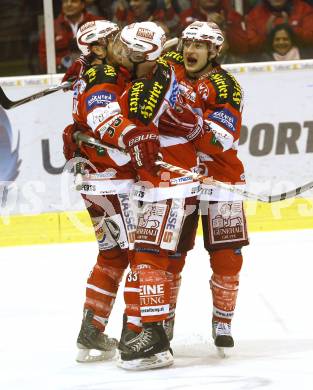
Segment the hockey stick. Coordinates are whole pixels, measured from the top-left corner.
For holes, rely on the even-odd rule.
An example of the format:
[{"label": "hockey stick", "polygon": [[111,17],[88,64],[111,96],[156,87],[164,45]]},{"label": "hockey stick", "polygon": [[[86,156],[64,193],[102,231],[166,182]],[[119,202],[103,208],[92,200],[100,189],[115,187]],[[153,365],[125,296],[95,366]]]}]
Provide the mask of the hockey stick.
[{"label": "hockey stick", "polygon": [[[280,201],[295,197],[300,194],[313,188],[313,181],[309,182],[290,191],[284,193],[273,195],[261,195],[249,192],[245,190],[241,189],[237,186],[224,183],[207,176],[189,171],[180,167],[175,166],[164,161],[160,160],[161,161],[156,161],[156,165],[158,165],[163,168],[171,172],[176,173],[192,178],[193,180],[197,180],[204,184],[208,185],[212,185],[223,189],[227,191],[235,193],[245,198],[255,200],[266,203],[271,203]],[[102,143],[96,139],[92,137],[86,135],[80,132],[74,132],[74,139],[79,142],[83,142],[87,144],[110,150],[117,150],[117,149],[109,145]],[[118,149],[122,152],[126,154],[127,152],[122,149]]]},{"label": "hockey stick", "polygon": [[177,46],[177,45],[179,41],[180,40],[176,37],[175,37],[173,38],[172,38],[166,41],[163,48],[163,52],[164,52],[173,47],[173,46]]},{"label": "hockey stick", "polygon": [[44,90],[31,95],[22,99],[15,101],[11,101],[5,94],[2,88],[0,86],[0,104],[3,108],[8,110],[19,106],[32,101],[48,95],[55,92],[65,88],[70,88],[72,84],[72,83],[68,81],[56,86],[52,86]]}]

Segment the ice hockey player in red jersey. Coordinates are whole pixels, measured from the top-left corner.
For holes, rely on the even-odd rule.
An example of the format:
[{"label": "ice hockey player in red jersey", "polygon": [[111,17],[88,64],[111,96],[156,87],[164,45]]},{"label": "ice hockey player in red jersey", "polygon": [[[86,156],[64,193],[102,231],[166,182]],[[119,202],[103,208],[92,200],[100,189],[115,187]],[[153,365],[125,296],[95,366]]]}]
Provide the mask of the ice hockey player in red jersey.
[{"label": "ice hockey player in red jersey", "polygon": [[[127,86],[129,73],[112,66],[113,61],[112,50],[113,37],[119,30],[117,25],[108,21],[88,22],[80,28],[77,39],[80,50],[90,62],[82,77],[77,80],[73,91],[73,113],[74,123],[66,127],[63,133],[64,149],[64,154],[67,160],[73,159],[78,152],[86,163],[80,188],[80,192],[84,200],[94,228],[99,248],[97,261],[90,274],[87,281],[83,320],[77,341],[78,351],[77,361],[82,362],[105,360],[112,357],[116,353],[117,341],[103,334],[111,312],[122,275],[128,264],[129,247],[136,224],[130,202],[130,190],[135,178],[135,172],[130,163],[130,158],[118,150],[108,151],[83,144],[78,145],[74,142],[73,135],[77,130],[94,136],[93,130],[97,127],[99,123],[104,123],[115,115],[118,105],[117,100]],[[116,124],[120,120],[116,117]],[[92,66],[94,62],[99,65]]]},{"label": "ice hockey player in red jersey", "polygon": [[[131,261],[131,271],[126,280],[125,296],[127,319],[127,331],[123,332],[119,346],[120,354],[119,366],[126,369],[146,369],[171,365],[173,361],[168,338],[163,326],[163,321],[167,320],[170,312],[170,304],[177,288],[173,286],[173,280],[179,283],[179,275],[187,252],[193,246],[197,213],[197,196],[199,189],[199,184],[187,178],[158,169],[155,162],[160,152],[165,161],[190,169],[196,166],[197,162],[194,145],[190,142],[202,134],[202,121],[191,113],[182,136],[171,136],[170,131],[166,134],[158,130],[163,115],[167,116],[183,118],[182,114],[186,108],[178,103],[179,95],[177,80],[174,73],[167,61],[159,59],[165,40],[165,35],[161,28],[152,22],[143,22],[126,26],[116,38],[114,42],[114,51],[118,54],[121,64],[134,74],[134,79],[120,99],[121,111],[141,131],[136,138],[129,138],[127,131],[115,132],[110,141],[108,135],[103,141],[110,143],[116,142],[118,146],[129,150],[139,180],[134,187],[133,195],[141,204],[138,214],[138,223],[135,235],[134,255]],[[176,118],[178,127],[183,125]],[[143,145],[137,145],[141,139]],[[139,291],[139,305],[137,301]]]},{"label": "ice hockey player in red jersey", "polygon": [[[225,183],[244,185],[244,168],[237,155],[241,124],[241,116],[243,105],[243,91],[234,76],[221,67],[217,62],[218,54],[224,41],[223,34],[216,24],[207,22],[194,22],[183,31],[182,35],[180,52],[169,52],[164,56],[174,64],[180,87],[180,91],[184,98],[193,108],[197,112],[203,116],[205,135],[195,143],[203,173]],[[234,343],[231,331],[231,323],[234,313],[239,283],[239,275],[242,265],[241,247],[248,244],[247,230],[242,201],[238,196],[217,187],[203,185],[201,193],[199,197],[204,237],[204,244],[210,256],[210,262],[213,273],[210,282],[213,300],[212,332],[215,345],[222,348],[227,347],[233,347]]]},{"label": "ice hockey player in red jersey", "polygon": [[[116,293],[113,289],[112,281],[108,280],[108,266],[115,269],[116,282],[115,287],[117,291],[119,279],[127,261],[125,250],[132,246],[135,235],[136,217],[130,204],[130,187],[134,178],[134,168],[137,176],[154,181],[157,168],[155,164],[160,142],[157,129],[158,118],[167,109],[173,109],[178,93],[176,80],[168,64],[164,62],[157,65],[155,61],[161,53],[165,36],[163,30],[153,23],[140,24],[137,30],[138,35],[145,38],[144,48],[154,49],[149,54],[146,70],[142,63],[143,55],[135,52],[137,62],[129,63],[133,76],[146,76],[151,72],[154,77],[133,82],[130,87],[126,89],[125,70],[106,65],[91,67],[78,82],[74,90],[74,112],[75,126],[64,133],[65,154],[68,158],[72,157],[77,145],[72,145],[72,133],[77,130],[91,132],[103,142],[116,149],[105,152],[82,144],[79,151],[91,161],[95,169],[84,176],[81,192],[88,202],[88,210],[97,227],[100,219],[101,238],[105,243],[100,250],[97,263],[92,273],[92,283],[88,280],[85,309],[90,316],[87,322],[84,318],[78,342],[81,351],[80,355],[88,353],[87,359],[92,360],[89,349],[81,343],[82,335],[86,336],[87,330],[96,330],[95,334],[104,329],[110,310],[101,302],[110,299],[112,304]],[[170,140],[165,149],[172,150],[172,160],[178,144],[186,144],[182,147],[188,152],[179,164],[185,164],[186,168],[196,164],[195,148],[188,144],[188,139],[194,139],[203,129],[197,122],[197,117],[193,115],[194,124],[186,126],[186,139]],[[172,182],[172,189],[166,188],[165,197],[168,197],[174,186],[183,185],[184,181]],[[197,184],[184,186],[184,193],[195,191]],[[129,56],[118,49],[116,53],[124,62]],[[109,39],[106,47],[108,57],[111,53],[111,40]],[[88,44],[91,51],[97,46],[89,40]],[[129,153],[130,157],[119,151],[122,147]],[[94,35],[85,33],[85,40]],[[139,114],[133,107],[142,108]],[[151,45],[151,34],[156,44]],[[139,107],[140,100],[147,104]],[[174,257],[181,256],[174,251]],[[109,288],[100,287],[109,284]],[[119,98],[125,88],[126,92]],[[93,327],[85,327],[91,323]],[[178,179],[175,174],[172,179]]]}]

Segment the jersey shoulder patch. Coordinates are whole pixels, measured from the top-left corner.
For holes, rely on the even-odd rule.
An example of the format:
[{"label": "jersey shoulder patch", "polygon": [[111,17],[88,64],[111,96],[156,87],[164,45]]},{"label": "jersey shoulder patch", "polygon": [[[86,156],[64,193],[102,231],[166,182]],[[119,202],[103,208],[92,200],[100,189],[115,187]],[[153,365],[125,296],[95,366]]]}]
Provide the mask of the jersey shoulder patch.
[{"label": "jersey shoulder patch", "polygon": [[240,110],[243,97],[243,93],[241,87],[237,81],[234,76],[225,70],[222,69],[217,72],[212,73],[207,77],[213,86],[216,92],[216,102],[219,104],[224,104],[228,103],[236,109]]},{"label": "jersey shoulder patch", "polygon": [[99,65],[92,67],[85,72],[83,77],[86,83],[86,90],[88,90],[94,86],[96,85],[109,83],[112,84],[116,84],[117,82],[118,75],[114,67],[109,65]]}]

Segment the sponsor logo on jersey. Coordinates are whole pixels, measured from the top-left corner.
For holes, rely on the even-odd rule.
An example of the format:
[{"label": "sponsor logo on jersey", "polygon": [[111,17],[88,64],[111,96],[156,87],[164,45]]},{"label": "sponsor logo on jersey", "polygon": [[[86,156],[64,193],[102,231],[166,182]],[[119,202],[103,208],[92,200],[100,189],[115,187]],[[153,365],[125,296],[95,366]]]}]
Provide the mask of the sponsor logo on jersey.
[{"label": "sponsor logo on jersey", "polygon": [[145,313],[150,312],[150,313],[155,311],[158,312],[163,311],[165,310],[160,308],[162,307],[153,307],[153,305],[165,304],[164,303],[164,284],[149,284],[145,285],[140,285],[140,305],[143,306],[151,306],[147,308],[145,308]]},{"label": "sponsor logo on jersey", "polygon": [[147,204],[141,214],[139,215],[137,228],[136,233],[136,240],[139,242],[147,242],[151,244],[158,244],[160,235],[163,228],[164,219],[167,208],[167,205],[161,204]]},{"label": "sponsor logo on jersey", "polygon": [[211,75],[210,78],[216,90],[217,90],[218,100],[227,100],[229,96],[229,86],[225,77],[225,76],[219,73],[215,73]]},{"label": "sponsor logo on jersey", "polygon": [[158,64],[160,64],[166,68],[169,68],[169,64],[164,57],[160,57],[157,61]]},{"label": "sponsor logo on jersey", "polygon": [[95,81],[97,74],[97,69],[93,67],[91,68],[85,72],[85,76],[87,77],[88,81],[89,84],[93,82],[94,81]]},{"label": "sponsor logo on jersey", "polygon": [[[170,212],[166,222],[166,225],[162,240],[163,242],[167,243],[171,243],[173,239],[174,234],[178,229],[179,227],[177,221],[178,223],[178,211],[180,208],[180,204],[174,202],[170,210]],[[177,236],[176,239],[178,238]]]},{"label": "sponsor logo on jersey", "polygon": [[237,119],[230,111],[226,109],[222,109],[222,110],[215,111],[211,114],[210,114],[208,118],[223,125],[227,127],[227,129],[232,131],[233,133],[236,129]]},{"label": "sponsor logo on jersey", "polygon": [[86,180],[99,179],[110,179],[116,177],[116,175],[117,171],[113,168],[109,168],[102,172],[92,173],[88,173],[84,174],[83,178]]},{"label": "sponsor logo on jersey", "polygon": [[89,112],[92,108],[100,106],[106,106],[107,104],[116,100],[116,96],[114,93],[108,92],[97,92],[99,93],[94,93],[89,96],[86,101],[86,108]]},{"label": "sponsor logo on jersey", "polygon": [[142,199],[144,198],[144,194],[145,194],[144,190],[141,190],[135,189],[134,188],[133,193],[134,198],[138,198]]},{"label": "sponsor logo on jersey", "polygon": [[193,179],[191,177],[183,176],[184,177],[173,178],[175,179],[170,179],[170,184],[172,185],[176,185],[188,182],[191,182]]},{"label": "sponsor logo on jersey", "polygon": [[81,192],[94,192],[96,190],[96,186],[91,184],[82,184],[81,187]]},{"label": "sponsor logo on jersey", "polygon": [[139,109],[139,101],[144,87],[144,83],[140,81],[141,82],[135,82],[132,86],[130,93],[129,102],[129,106],[130,112],[134,113],[138,113]]},{"label": "sponsor logo on jersey", "polygon": [[183,63],[183,58],[182,54],[178,53],[180,52],[173,51],[169,51],[171,52],[167,52],[164,56],[165,59],[171,59],[169,60],[173,59],[175,62],[179,63]]},{"label": "sponsor logo on jersey", "polygon": [[136,220],[134,211],[130,208],[130,198],[128,194],[118,194],[118,196],[120,203],[124,221],[126,225],[126,229],[128,234],[129,243],[133,243],[135,240]]},{"label": "sponsor logo on jersey", "polygon": [[[154,115],[155,110],[158,104],[159,103],[163,88],[164,88],[162,84],[161,84],[157,81],[155,81],[151,89],[148,93],[148,98],[144,99],[144,104],[142,108],[141,109],[141,115],[142,115],[144,119],[149,119],[153,117]],[[175,101],[176,103],[176,98]]]},{"label": "sponsor logo on jersey", "polygon": [[232,74],[225,72],[221,72],[223,73],[217,72],[219,73],[214,73],[210,74],[209,79],[214,87],[216,91],[217,97],[217,102],[222,103],[229,102],[235,109],[242,110],[242,90],[239,84]]},{"label": "sponsor logo on jersey", "polygon": [[232,97],[233,105],[241,111],[242,110],[242,106],[243,94],[241,87],[235,78],[232,74],[228,74],[228,76],[232,79],[233,83],[233,90]]},{"label": "sponsor logo on jersey", "polygon": [[175,78],[172,85],[171,96],[170,94],[169,102],[172,108],[173,107],[174,107],[177,101],[179,92],[179,85],[176,79],[177,78]]},{"label": "sponsor logo on jersey", "polygon": [[242,201],[236,202],[220,202],[210,207],[210,220],[211,218],[210,231],[211,229],[213,243],[221,243],[245,240],[246,239],[246,235],[244,227],[244,217],[242,207]]},{"label": "sponsor logo on jersey", "polygon": [[92,218],[92,222],[95,230],[95,234],[98,242],[99,249],[102,250],[107,250],[111,249],[116,246],[116,244],[112,238],[111,234],[107,230],[102,220],[100,222],[98,218]]},{"label": "sponsor logo on jersey", "polygon": [[[152,80],[138,81],[133,84],[128,94],[129,114],[129,119],[136,118],[148,126],[158,113],[163,102],[166,92],[168,92],[170,97],[169,87],[171,80],[171,71],[169,67],[166,68],[162,63],[158,63],[158,67],[153,79]],[[173,101],[175,98],[173,94]]]},{"label": "sponsor logo on jersey", "polygon": [[201,191],[201,195],[212,195],[213,193],[213,188],[203,187],[202,187]]},{"label": "sponsor logo on jersey", "polygon": [[193,195],[198,194],[201,190],[201,185],[199,185],[201,184],[197,185],[191,189],[191,194]]},{"label": "sponsor logo on jersey", "polygon": [[105,76],[112,77],[116,77],[117,75],[117,74],[114,67],[109,65],[105,65],[103,68],[103,72]]}]

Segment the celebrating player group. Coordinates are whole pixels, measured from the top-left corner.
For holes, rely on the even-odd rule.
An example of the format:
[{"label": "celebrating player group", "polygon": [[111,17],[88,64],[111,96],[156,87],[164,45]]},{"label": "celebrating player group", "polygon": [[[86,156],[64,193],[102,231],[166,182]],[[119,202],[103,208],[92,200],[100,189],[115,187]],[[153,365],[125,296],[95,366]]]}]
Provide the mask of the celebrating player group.
[{"label": "celebrating player group", "polygon": [[[221,188],[201,183],[194,178],[169,171],[159,164],[160,160],[189,171],[201,173],[242,188],[244,184],[244,168],[237,156],[243,101],[242,89],[235,78],[218,64],[218,56],[224,41],[223,33],[215,23],[193,21],[182,33],[176,51],[165,51],[166,38],[163,29],[154,22],[133,23],[121,29],[110,21],[100,20],[82,25],[76,36],[81,55],[64,76],[64,81],[73,81],[73,122],[63,130],[64,154],[67,160],[76,159],[84,161],[79,189],[93,224],[99,248],[97,259],[87,281],[82,324],[77,340],[78,353],[77,362],[88,362],[111,359],[118,352],[118,366],[127,370],[149,369],[168,366],[174,363],[174,355],[170,345],[174,333],[175,311],[185,259],[194,246],[199,217],[202,218],[204,244],[212,270],[210,282],[213,303],[212,332],[214,344],[220,349],[234,347],[234,341],[231,332],[231,324],[236,304],[242,260],[241,248],[248,244],[246,222],[241,197]],[[125,308],[120,317],[124,327],[119,341],[106,335],[105,331],[121,280],[126,269],[124,291]],[[95,144],[78,141],[77,133],[98,140]]]}]

